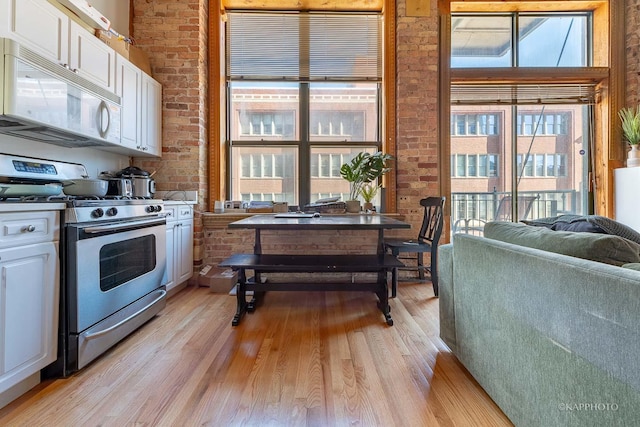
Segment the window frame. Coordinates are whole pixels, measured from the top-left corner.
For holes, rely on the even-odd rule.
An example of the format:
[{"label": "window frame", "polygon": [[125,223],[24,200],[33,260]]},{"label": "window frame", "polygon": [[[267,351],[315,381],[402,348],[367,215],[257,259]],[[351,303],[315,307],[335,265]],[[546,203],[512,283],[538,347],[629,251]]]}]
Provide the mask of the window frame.
[{"label": "window frame", "polygon": [[[232,83],[243,81],[225,75],[226,83],[225,92],[227,111],[225,146],[227,171],[225,179],[225,198],[230,199],[234,190],[233,185],[233,166],[234,162],[233,153],[233,147],[256,147],[281,146],[296,147],[298,166],[297,186],[298,192],[294,196],[299,207],[312,202],[312,169],[311,156],[314,148],[325,147],[351,148],[363,151],[370,149],[377,151],[384,151],[383,136],[385,117],[383,113],[383,79],[365,78],[356,79],[334,78],[326,78],[320,81],[306,79],[302,76],[296,81],[288,81],[298,87],[298,114],[294,114],[294,127],[298,125],[298,132],[294,132],[293,139],[280,140],[269,138],[249,138],[243,139],[241,134],[237,139],[232,138],[232,130],[241,123],[233,123],[237,115],[232,110]],[[367,139],[366,131],[362,141],[348,141],[336,140],[345,135],[314,135],[310,129],[312,117],[311,113],[313,93],[315,86],[328,83],[358,83],[372,85],[375,90],[375,110],[376,118],[366,117],[366,111],[360,111],[364,118],[363,122],[375,120],[375,140]],[[251,80],[255,83],[279,81],[276,75],[271,78]],[[309,55],[301,51],[300,56],[301,60],[309,61]],[[380,12],[369,12],[369,14],[382,16]],[[384,48],[379,53],[382,64]],[[384,40],[384,28],[380,32],[380,37]],[[300,42],[299,49],[303,49],[306,43]],[[355,15],[362,15],[362,12],[354,12]],[[271,11],[271,13],[278,13],[282,11]],[[301,69],[305,68],[305,64],[301,64]],[[306,39],[302,35],[301,40]]]}]

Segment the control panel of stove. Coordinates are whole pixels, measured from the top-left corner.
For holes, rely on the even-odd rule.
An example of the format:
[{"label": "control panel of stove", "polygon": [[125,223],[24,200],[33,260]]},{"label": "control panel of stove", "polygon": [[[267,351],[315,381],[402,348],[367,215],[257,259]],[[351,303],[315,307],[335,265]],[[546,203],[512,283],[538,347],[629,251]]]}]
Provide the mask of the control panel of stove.
[{"label": "control panel of stove", "polygon": [[148,200],[90,200],[76,201],[66,209],[66,223],[78,223],[102,221],[113,220],[123,220],[140,218],[152,216],[157,216],[163,209],[162,201],[150,199]]}]

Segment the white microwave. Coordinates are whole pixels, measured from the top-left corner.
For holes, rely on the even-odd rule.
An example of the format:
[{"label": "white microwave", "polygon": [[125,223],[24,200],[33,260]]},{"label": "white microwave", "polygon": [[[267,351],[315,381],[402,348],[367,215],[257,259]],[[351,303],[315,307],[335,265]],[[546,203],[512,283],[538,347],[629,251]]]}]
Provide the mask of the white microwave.
[{"label": "white microwave", "polygon": [[0,133],[67,147],[107,146],[120,143],[121,115],[121,98],[114,93],[78,75],[71,70],[44,58],[14,41],[9,39],[0,39],[0,50],[2,61],[0,69],[0,79],[3,83],[0,92],[2,103],[0,113]]}]

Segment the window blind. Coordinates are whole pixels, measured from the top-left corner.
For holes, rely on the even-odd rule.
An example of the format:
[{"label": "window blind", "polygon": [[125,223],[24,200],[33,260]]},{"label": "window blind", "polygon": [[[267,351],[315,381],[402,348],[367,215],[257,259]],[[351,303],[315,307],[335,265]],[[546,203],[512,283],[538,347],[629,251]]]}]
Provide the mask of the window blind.
[{"label": "window blind", "polygon": [[508,105],[545,104],[594,104],[597,96],[595,85],[587,84],[489,84],[485,85],[463,84],[451,84],[451,105],[495,105],[504,104]]},{"label": "window blind", "polygon": [[280,13],[262,12],[229,12],[226,30],[226,51],[227,77],[233,80],[316,80],[382,80],[382,18],[380,14],[351,13],[350,14],[301,12]]}]

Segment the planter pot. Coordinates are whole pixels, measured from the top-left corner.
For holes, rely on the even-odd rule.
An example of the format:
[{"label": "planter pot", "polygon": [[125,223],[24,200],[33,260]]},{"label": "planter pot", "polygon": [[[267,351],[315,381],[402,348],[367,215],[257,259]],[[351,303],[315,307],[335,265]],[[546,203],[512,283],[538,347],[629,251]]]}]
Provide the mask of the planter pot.
[{"label": "planter pot", "polygon": [[348,200],[345,202],[346,206],[346,211],[349,213],[359,213],[361,209],[360,208],[360,201],[358,200]]},{"label": "planter pot", "polygon": [[363,210],[366,211],[373,211],[374,206],[372,202],[365,202],[363,205]]},{"label": "planter pot", "polygon": [[638,145],[632,145],[630,151],[628,152],[627,167],[636,167],[640,166],[640,149],[638,149]]}]

